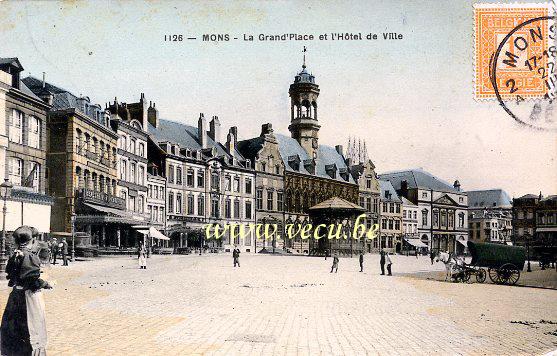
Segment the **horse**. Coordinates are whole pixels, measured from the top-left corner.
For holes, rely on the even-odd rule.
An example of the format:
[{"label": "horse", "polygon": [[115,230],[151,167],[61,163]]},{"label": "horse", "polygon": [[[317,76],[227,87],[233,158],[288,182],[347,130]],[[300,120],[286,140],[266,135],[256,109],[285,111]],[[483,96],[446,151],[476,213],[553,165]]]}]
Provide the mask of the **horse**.
[{"label": "horse", "polygon": [[449,277],[452,277],[452,273],[454,268],[454,266],[458,264],[458,262],[450,253],[444,252],[438,252],[436,261],[439,262],[443,262],[446,269],[445,280],[446,282]]}]

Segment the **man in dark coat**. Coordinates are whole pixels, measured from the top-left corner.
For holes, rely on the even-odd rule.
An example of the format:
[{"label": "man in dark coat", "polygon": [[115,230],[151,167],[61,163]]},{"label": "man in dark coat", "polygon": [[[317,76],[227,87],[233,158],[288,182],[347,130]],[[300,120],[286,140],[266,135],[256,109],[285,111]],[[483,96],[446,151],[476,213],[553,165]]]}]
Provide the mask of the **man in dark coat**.
[{"label": "man in dark coat", "polygon": [[339,259],[337,254],[335,253],[333,257],[333,262],[330,273],[332,273],[334,269],[336,274],[338,271],[338,267]]},{"label": "man in dark coat", "polygon": [[56,264],[56,261],[59,250],[58,243],[56,238],[53,238],[52,241],[51,248],[52,246],[51,255],[52,253],[53,264]]},{"label": "man in dark coat", "polygon": [[63,262],[63,266],[68,266],[67,256],[68,252],[68,244],[65,238],[63,238],[61,244],[61,250]]},{"label": "man in dark coat", "polygon": [[359,259],[360,268],[360,272],[363,272],[363,268],[364,260],[363,252],[360,252]]},{"label": "man in dark coat", "polygon": [[385,275],[385,252],[382,250],[381,249],[380,255],[380,259],[381,275]]},{"label": "man in dark coat", "polygon": [[233,251],[233,255],[234,267],[236,267],[236,264],[239,268],[240,266],[239,259],[240,251],[236,246]]},{"label": "man in dark coat", "polygon": [[431,250],[430,253],[431,264],[433,265],[435,257],[435,254],[433,250]]}]

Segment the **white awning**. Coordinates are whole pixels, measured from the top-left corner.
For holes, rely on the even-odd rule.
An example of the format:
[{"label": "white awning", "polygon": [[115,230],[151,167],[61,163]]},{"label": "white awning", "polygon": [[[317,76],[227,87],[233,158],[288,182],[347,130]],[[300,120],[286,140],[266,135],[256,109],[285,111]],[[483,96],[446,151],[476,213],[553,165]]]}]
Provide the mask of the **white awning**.
[{"label": "white awning", "polygon": [[[149,227],[149,229],[145,229],[147,228],[143,226],[136,226],[136,231],[142,234],[146,235],[150,235],[151,238],[162,240],[170,240],[170,239],[153,227]],[[139,229],[137,228],[140,227]]]},{"label": "white awning", "polygon": [[153,238],[161,240],[170,240],[170,238],[169,238],[160,232],[155,228],[154,227],[150,227],[149,230],[150,236]]},{"label": "white awning", "polygon": [[465,247],[467,247],[467,240],[456,240],[463,245]]},{"label": "white awning", "polygon": [[427,245],[423,243],[420,239],[406,239],[405,237],[405,241],[409,243],[411,245],[415,247],[428,247]]}]

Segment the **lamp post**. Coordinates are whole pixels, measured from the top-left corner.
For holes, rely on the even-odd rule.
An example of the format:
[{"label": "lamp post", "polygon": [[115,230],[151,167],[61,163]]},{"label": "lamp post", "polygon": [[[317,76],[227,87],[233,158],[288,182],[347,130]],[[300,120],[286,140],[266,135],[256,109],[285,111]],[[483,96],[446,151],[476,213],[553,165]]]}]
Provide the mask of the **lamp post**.
[{"label": "lamp post", "polygon": [[72,241],[71,258],[71,262],[74,262],[75,260],[75,222],[76,216],[75,212],[72,212],[71,217],[71,233]]},{"label": "lamp post", "polygon": [[2,189],[3,207],[3,221],[2,236],[0,256],[0,269],[1,277],[4,277],[4,273],[6,268],[6,260],[7,262],[6,253],[6,226],[7,204],[7,197],[10,191],[13,187],[13,184],[6,178],[2,184],[0,184],[0,188]]},{"label": "lamp post", "polygon": [[530,236],[527,232],[527,234],[525,234],[527,249],[527,272],[531,272],[530,255],[529,246],[530,248]]}]

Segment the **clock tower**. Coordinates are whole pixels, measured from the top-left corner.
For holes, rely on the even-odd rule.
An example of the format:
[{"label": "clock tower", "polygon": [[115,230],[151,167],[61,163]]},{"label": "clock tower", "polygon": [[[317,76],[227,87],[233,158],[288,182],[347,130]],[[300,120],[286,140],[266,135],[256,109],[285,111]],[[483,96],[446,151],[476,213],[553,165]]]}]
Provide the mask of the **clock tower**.
[{"label": "clock tower", "polygon": [[[320,91],[318,86],[315,82],[315,77],[306,70],[305,53],[304,54],[304,59],[301,71],[295,77],[294,81],[290,86],[289,91],[289,95],[291,99],[291,122],[289,129],[291,133],[291,137],[297,140],[301,146],[305,149],[309,156],[314,159],[317,157],[318,145],[318,134],[320,127],[318,123],[317,108],[317,100]],[[304,53],[306,51],[304,46]]]}]

